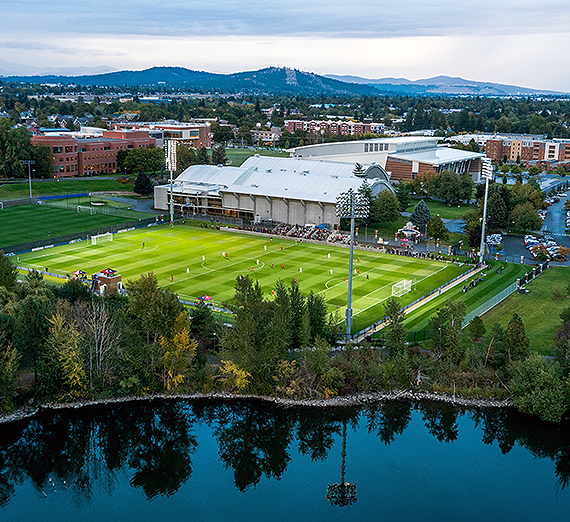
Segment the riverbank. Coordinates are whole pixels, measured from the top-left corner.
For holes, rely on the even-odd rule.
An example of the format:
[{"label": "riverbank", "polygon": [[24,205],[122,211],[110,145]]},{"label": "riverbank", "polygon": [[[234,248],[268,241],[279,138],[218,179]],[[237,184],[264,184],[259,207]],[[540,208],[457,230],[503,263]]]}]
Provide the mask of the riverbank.
[{"label": "riverbank", "polygon": [[35,407],[29,406],[21,408],[10,414],[0,414],[0,424],[14,422],[30,418],[43,411],[49,410],[76,409],[94,406],[143,401],[160,400],[189,400],[200,399],[223,400],[259,400],[272,403],[286,408],[303,407],[312,407],[325,408],[366,406],[391,401],[407,401],[418,402],[422,401],[439,402],[466,408],[496,408],[513,407],[511,399],[467,399],[462,397],[432,392],[416,392],[408,390],[401,391],[364,393],[321,399],[306,399],[298,400],[267,396],[234,394],[230,393],[214,392],[207,394],[198,393],[192,394],[155,394],[143,396],[128,396],[102,400],[82,401],[71,403],[46,403]]}]

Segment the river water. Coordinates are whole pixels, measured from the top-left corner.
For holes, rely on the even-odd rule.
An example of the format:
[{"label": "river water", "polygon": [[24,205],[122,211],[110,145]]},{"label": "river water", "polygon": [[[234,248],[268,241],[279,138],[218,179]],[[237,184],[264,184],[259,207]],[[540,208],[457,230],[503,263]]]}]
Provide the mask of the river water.
[{"label": "river water", "polygon": [[433,404],[391,403],[375,407],[336,409],[283,408],[260,402],[165,401],[159,400],[43,413],[29,420],[0,426],[0,521],[178,521],[405,521],[485,521],[568,520],[570,511],[570,426],[540,423],[510,409],[466,410]]}]

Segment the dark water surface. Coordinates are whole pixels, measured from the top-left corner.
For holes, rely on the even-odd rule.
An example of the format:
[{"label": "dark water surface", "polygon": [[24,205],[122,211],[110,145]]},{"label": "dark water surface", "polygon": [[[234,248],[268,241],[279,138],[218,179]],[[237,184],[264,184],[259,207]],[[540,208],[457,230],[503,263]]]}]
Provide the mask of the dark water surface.
[{"label": "dark water surface", "polygon": [[[372,521],[523,521],[528,520],[559,521],[570,520],[570,427],[566,424],[554,426],[534,421],[511,410],[463,410],[431,404],[394,403],[362,409],[285,409],[258,402],[215,402],[199,400],[134,403],[44,413],[29,421],[0,425],[0,521],[162,521]],[[340,487],[345,482],[356,486]]]}]

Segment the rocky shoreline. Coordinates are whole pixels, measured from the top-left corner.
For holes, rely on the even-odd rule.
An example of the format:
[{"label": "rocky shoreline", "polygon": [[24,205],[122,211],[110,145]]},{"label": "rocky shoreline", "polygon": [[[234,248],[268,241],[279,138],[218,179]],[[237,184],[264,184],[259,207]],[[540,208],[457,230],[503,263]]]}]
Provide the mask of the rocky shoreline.
[{"label": "rocky shoreline", "polygon": [[155,394],[143,396],[128,396],[102,400],[82,401],[71,403],[45,403],[36,407],[28,406],[21,408],[10,414],[0,414],[0,425],[30,418],[43,411],[47,410],[78,409],[93,406],[141,401],[160,400],[201,399],[224,400],[260,400],[288,408],[301,407],[318,407],[322,408],[366,406],[391,401],[406,401],[418,402],[422,401],[439,402],[465,408],[496,408],[513,407],[511,399],[468,399],[461,397],[431,392],[416,392],[409,390],[404,391],[363,393],[325,399],[307,399],[299,400],[257,395],[245,395],[217,392],[206,394],[199,393],[191,394]]}]

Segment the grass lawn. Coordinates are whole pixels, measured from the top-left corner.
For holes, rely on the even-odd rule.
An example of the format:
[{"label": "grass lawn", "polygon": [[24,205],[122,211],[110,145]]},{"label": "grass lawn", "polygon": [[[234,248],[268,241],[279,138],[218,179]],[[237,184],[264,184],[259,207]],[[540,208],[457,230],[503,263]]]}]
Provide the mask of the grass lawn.
[{"label": "grass lawn", "polygon": [[[32,182],[32,193],[34,196],[43,195],[50,195],[72,193],[110,191],[132,191],[133,185],[121,183],[113,179],[72,178],[49,181],[40,181]],[[0,200],[5,200],[23,198],[29,197],[29,184],[27,183],[7,184],[0,187]],[[0,185],[2,185],[2,181],[0,179]]]},{"label": "grass lawn", "polygon": [[[476,209],[477,205],[468,205],[464,204],[458,207],[457,205],[449,205],[442,201],[433,200],[426,198],[424,201],[430,210],[432,216],[439,214],[441,218],[448,219],[456,219],[461,218],[466,211],[470,209]],[[408,212],[412,212],[417,204],[421,200],[413,198],[411,205],[407,208]]]},{"label": "grass lawn", "polygon": [[[78,213],[75,209],[71,210],[48,207],[37,205],[25,205],[0,210],[0,248],[64,235],[122,223],[130,220],[123,217],[84,213]],[[142,214],[145,218],[147,214]]]},{"label": "grass lawn", "polygon": [[[187,225],[177,225],[173,228],[166,226],[153,227],[114,235],[114,240],[92,246],[84,242],[21,255],[19,265],[41,269],[48,266],[50,272],[65,274],[80,269],[90,274],[109,267],[119,271],[125,280],[153,270],[161,287],[170,289],[183,298],[194,299],[204,294],[211,296],[217,304],[233,299],[235,277],[249,275],[258,280],[265,294],[269,296],[277,280],[281,279],[287,283],[297,278],[302,290],[307,295],[310,291],[324,293],[330,310],[338,310],[339,320],[343,321],[347,298],[349,249],[322,244],[298,243],[276,237],[261,237],[209,229]],[[383,318],[383,302],[391,296],[393,284],[404,279],[413,281],[413,290],[400,299],[403,304],[410,302],[465,271],[467,267],[405,257],[384,255],[372,250],[355,252],[354,266],[360,273],[353,276],[353,333]],[[222,256],[222,252],[228,252],[228,258]]]},{"label": "grass lawn", "polygon": [[[517,313],[521,318],[525,327],[525,331],[533,350],[544,355],[550,355],[555,333],[561,322],[559,315],[563,308],[570,307],[570,299],[566,298],[566,290],[570,281],[570,267],[552,267],[526,285],[530,293],[524,294],[513,294],[482,316],[488,335],[486,341],[487,347],[491,339],[491,327],[497,321],[505,330],[514,313]],[[561,289],[563,297],[557,301],[553,298],[552,291],[556,286]]]},{"label": "grass lawn", "polygon": [[[418,331],[425,330],[428,326],[428,319],[448,300],[457,301],[461,300],[465,302],[468,312],[475,309],[483,304],[487,301],[494,295],[501,291],[530,270],[528,266],[512,263],[505,263],[490,261],[491,268],[485,271],[484,281],[471,289],[466,293],[462,292],[463,285],[459,285],[444,293],[437,297],[421,308],[410,313],[406,318],[404,324],[409,331]],[[505,265],[505,269],[499,274],[496,273],[497,268]]]},{"label": "grass lawn", "polygon": [[273,156],[281,158],[289,157],[288,153],[275,150],[275,152],[272,150],[262,150],[235,148],[227,148],[226,153],[227,159],[231,161],[231,166],[237,167],[241,166],[246,159],[257,154],[261,156]]}]

